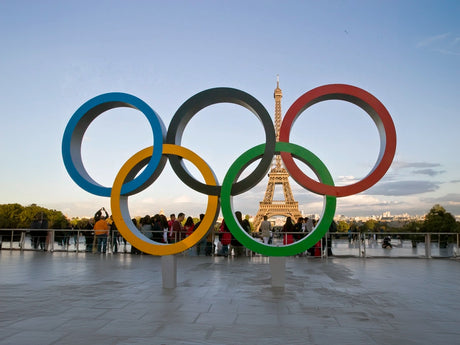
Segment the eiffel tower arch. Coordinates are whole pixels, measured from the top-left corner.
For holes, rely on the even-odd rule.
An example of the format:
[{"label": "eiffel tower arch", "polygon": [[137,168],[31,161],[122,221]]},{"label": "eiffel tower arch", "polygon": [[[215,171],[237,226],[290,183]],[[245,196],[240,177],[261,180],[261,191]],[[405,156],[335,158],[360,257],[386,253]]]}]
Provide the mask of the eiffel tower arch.
[{"label": "eiffel tower arch", "polygon": [[[263,201],[260,202],[259,209],[253,221],[254,231],[259,231],[260,224],[265,216],[269,218],[277,215],[281,215],[292,218],[293,222],[296,222],[298,218],[302,216],[301,212],[299,211],[298,204],[294,199],[289,181],[289,174],[282,163],[280,155],[276,155],[274,158],[274,164],[268,175],[269,179],[267,187]],[[281,104],[282,92],[279,86],[279,79],[277,76],[277,86],[274,92],[275,104],[275,120],[276,140],[279,141],[279,134],[281,123]],[[273,200],[275,188],[277,185],[281,185],[283,190],[284,200]]]}]

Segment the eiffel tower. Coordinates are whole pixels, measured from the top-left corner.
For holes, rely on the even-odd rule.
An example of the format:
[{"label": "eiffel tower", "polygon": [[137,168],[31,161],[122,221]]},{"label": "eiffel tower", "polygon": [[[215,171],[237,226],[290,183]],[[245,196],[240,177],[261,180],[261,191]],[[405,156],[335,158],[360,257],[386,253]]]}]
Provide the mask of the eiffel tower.
[{"label": "eiffel tower", "polygon": [[[302,216],[300,210],[299,212],[298,203],[294,199],[289,181],[289,174],[282,163],[280,155],[276,155],[274,159],[274,164],[268,175],[269,179],[268,184],[263,201],[260,202],[259,209],[253,221],[254,230],[259,231],[260,224],[262,221],[265,215],[269,218],[276,215],[283,215],[287,217],[291,217],[294,223]],[[275,105],[275,122],[276,140],[279,141],[279,134],[282,116],[281,115],[281,104],[282,92],[279,86],[279,76],[277,76],[277,86],[274,91]],[[283,185],[284,200],[273,200],[275,187],[277,185]]]}]

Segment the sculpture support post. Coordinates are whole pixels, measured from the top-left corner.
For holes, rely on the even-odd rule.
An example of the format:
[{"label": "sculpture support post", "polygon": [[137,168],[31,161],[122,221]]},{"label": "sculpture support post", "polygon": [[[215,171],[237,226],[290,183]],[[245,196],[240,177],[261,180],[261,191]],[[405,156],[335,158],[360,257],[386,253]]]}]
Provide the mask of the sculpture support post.
[{"label": "sculpture support post", "polygon": [[428,232],[425,236],[425,254],[426,258],[431,258],[431,234],[429,233]]},{"label": "sculpture support post", "polygon": [[162,274],[163,288],[173,289],[176,288],[177,284],[177,263],[176,256],[174,255],[167,255],[161,257]]},{"label": "sculpture support post", "polygon": [[269,260],[270,265],[271,277],[272,287],[280,287],[284,288],[285,286],[285,273],[286,257],[270,257]]}]

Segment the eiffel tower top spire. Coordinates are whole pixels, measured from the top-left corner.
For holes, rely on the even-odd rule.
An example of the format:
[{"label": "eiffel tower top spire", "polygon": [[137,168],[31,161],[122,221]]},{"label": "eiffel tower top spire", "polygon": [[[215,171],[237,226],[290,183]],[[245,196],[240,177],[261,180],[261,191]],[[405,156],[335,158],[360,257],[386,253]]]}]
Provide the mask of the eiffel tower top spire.
[{"label": "eiffel tower top spire", "polygon": [[[282,117],[281,108],[281,104],[282,92],[280,88],[279,87],[279,75],[277,75],[277,86],[274,91],[275,105],[275,127],[276,139],[277,143],[279,141],[279,137],[281,122]],[[282,168],[280,155],[276,155],[276,162],[275,167],[278,169]]]},{"label": "eiffel tower top spire", "polygon": [[[259,205],[259,209],[254,219],[253,223],[255,231],[258,231],[262,220],[264,216],[270,217],[280,215],[288,216],[295,220],[302,216],[300,210],[299,212],[298,203],[294,199],[289,182],[289,174],[282,164],[280,155],[276,155],[274,166],[273,166],[268,175],[269,179],[267,187],[263,201]],[[275,123],[276,141],[279,142],[279,135],[282,117],[281,110],[281,104],[282,92],[279,86],[279,77],[277,74],[277,86],[274,91],[275,105]],[[284,200],[274,200],[275,185],[282,186]]]}]

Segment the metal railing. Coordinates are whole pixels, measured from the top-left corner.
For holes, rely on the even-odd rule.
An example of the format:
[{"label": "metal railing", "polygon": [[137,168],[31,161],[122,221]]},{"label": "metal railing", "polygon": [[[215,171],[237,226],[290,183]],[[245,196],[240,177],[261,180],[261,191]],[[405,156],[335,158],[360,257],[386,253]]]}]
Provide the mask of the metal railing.
[{"label": "metal railing", "polygon": [[[368,232],[336,232],[327,234],[310,250],[300,255],[306,256],[310,255],[325,258],[331,255],[335,257],[360,257],[364,258],[377,257],[423,257],[427,258],[440,257],[455,257],[460,256],[460,233],[448,233]],[[0,250],[33,250],[75,252],[97,252],[97,239],[92,230],[58,229],[0,229]],[[135,249],[116,231],[111,231],[107,239],[107,253],[136,253]],[[293,233],[275,232],[270,243],[275,246],[283,245],[285,238],[289,235],[293,235],[295,241],[300,239],[307,235],[306,233],[292,232]],[[219,255],[217,249],[221,232],[212,232],[211,255]],[[164,231],[150,231],[146,235],[154,239],[164,238]],[[174,233],[172,241],[176,242],[184,238],[186,233]],[[390,237],[391,248],[383,248],[384,238]],[[263,241],[259,232],[251,235],[258,240]],[[255,255],[250,250],[246,250],[244,255]]]},{"label": "metal railing", "polygon": [[[460,256],[460,233],[423,233],[401,232],[360,232],[340,233],[327,233],[323,245],[324,247],[331,248],[332,252],[335,257],[345,256],[364,257],[423,257],[428,258],[437,257],[455,257]],[[384,247],[385,238],[389,238],[390,246]],[[328,256],[328,251],[324,250],[323,256]]]}]

